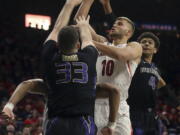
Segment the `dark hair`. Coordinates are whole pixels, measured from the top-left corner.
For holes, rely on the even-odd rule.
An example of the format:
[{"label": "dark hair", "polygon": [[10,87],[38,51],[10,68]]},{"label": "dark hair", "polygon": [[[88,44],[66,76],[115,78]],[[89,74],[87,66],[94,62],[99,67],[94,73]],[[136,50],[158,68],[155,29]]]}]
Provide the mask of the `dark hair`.
[{"label": "dark hair", "polygon": [[155,43],[155,47],[158,49],[160,46],[160,41],[158,37],[154,34],[151,32],[146,32],[142,33],[138,38],[137,41],[139,42],[144,38],[149,38],[153,39]]},{"label": "dark hair", "polygon": [[72,26],[67,26],[63,27],[60,31],[58,35],[58,44],[60,44],[60,48],[63,50],[69,50],[73,49],[75,45],[79,40],[79,34],[77,28],[76,28]]}]

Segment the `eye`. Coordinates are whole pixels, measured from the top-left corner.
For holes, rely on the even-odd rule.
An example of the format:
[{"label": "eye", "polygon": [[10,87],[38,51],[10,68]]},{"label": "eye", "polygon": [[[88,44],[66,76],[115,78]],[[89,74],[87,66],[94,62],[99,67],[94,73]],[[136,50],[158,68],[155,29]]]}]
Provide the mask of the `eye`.
[{"label": "eye", "polygon": [[152,44],[152,42],[150,41],[147,43]]},{"label": "eye", "polygon": [[144,44],[148,41],[144,40],[140,42],[142,43],[143,44]]},{"label": "eye", "polygon": [[118,22],[119,27],[120,26],[124,24],[122,22]]}]

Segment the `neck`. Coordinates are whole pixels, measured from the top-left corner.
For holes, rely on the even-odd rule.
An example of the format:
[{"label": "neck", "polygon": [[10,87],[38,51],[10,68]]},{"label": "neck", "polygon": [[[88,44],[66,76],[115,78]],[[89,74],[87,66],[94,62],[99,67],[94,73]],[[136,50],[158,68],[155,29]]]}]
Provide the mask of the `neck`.
[{"label": "neck", "polygon": [[115,46],[121,44],[127,44],[127,39],[125,38],[120,38],[122,39],[118,38],[117,39],[113,39],[113,43]]},{"label": "neck", "polygon": [[79,51],[77,49],[73,49],[71,50],[64,50],[62,51],[63,53],[68,55],[69,54],[77,53]]},{"label": "neck", "polygon": [[143,55],[143,60],[149,63],[152,63],[153,55],[151,55],[147,56]]}]

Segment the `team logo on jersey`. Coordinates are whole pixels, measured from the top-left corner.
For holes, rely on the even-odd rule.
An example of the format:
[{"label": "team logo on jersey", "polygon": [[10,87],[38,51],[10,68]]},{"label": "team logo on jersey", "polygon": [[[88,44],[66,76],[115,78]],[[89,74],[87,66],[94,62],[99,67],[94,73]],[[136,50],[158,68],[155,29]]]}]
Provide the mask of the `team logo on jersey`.
[{"label": "team logo on jersey", "polygon": [[62,56],[62,61],[78,61],[79,60],[77,55],[76,54],[74,55],[69,55],[71,56],[63,55]]},{"label": "team logo on jersey", "polygon": [[155,69],[151,68],[142,67],[140,70],[141,73],[150,73],[154,75],[158,78],[160,78],[160,75],[159,74]]},{"label": "team logo on jersey", "polygon": [[156,78],[153,76],[151,76],[148,82],[149,86],[151,86],[154,91],[156,88]]}]

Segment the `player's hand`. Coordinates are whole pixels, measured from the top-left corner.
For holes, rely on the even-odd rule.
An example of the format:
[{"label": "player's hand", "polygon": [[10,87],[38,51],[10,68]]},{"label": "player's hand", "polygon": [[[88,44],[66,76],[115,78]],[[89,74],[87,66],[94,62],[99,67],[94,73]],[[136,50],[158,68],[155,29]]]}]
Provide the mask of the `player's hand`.
[{"label": "player's hand", "polygon": [[77,5],[81,4],[82,0],[66,0],[66,4],[70,4],[75,6],[79,6]]},{"label": "player's hand", "polygon": [[102,5],[106,5],[106,4],[110,3],[110,0],[99,0],[99,1]]},{"label": "player's hand", "polygon": [[102,135],[113,135],[113,133],[112,129],[109,128],[109,127],[105,127],[101,129],[101,131]]},{"label": "player's hand", "polygon": [[5,106],[2,111],[1,115],[6,119],[14,120],[15,118],[15,116],[12,110],[9,108]]},{"label": "player's hand", "polygon": [[87,19],[83,16],[79,16],[76,20],[77,24],[79,27],[83,25],[89,25],[90,16],[87,17]]}]

